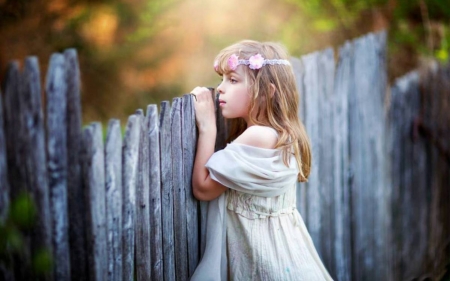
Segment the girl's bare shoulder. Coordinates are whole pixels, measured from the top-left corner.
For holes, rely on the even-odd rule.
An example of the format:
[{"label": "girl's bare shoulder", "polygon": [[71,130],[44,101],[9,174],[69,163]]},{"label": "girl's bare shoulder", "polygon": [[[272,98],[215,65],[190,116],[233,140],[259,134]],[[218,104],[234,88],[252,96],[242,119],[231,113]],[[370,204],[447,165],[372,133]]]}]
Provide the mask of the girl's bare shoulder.
[{"label": "girl's bare shoulder", "polygon": [[263,126],[255,125],[247,128],[239,137],[234,140],[234,143],[236,143],[248,145],[261,148],[271,149],[275,148],[277,142],[278,136],[276,130],[267,126]]}]

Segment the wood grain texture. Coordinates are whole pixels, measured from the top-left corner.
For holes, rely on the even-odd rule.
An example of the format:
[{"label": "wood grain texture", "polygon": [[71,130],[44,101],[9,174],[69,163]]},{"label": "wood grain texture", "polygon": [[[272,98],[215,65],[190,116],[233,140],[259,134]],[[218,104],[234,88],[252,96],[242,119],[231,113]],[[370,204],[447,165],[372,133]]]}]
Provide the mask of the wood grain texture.
[{"label": "wood grain texture", "polygon": [[149,162],[150,169],[149,174],[149,184],[150,188],[149,193],[150,228],[151,265],[151,275],[153,280],[163,280],[163,247],[162,224],[162,212],[161,197],[162,193],[161,184],[161,178],[160,141],[160,134],[157,105],[149,105],[147,108],[147,116],[148,120],[147,125],[148,130]]},{"label": "wood grain texture", "polygon": [[122,158],[122,178],[123,182],[122,191],[122,215],[123,221],[122,228],[123,234],[122,238],[123,254],[123,275],[122,280],[134,281],[134,267],[135,245],[135,221],[136,199],[136,192],[138,165],[139,142],[140,136],[141,119],[136,115],[132,115],[128,118],[123,145]]},{"label": "wood grain texture", "polygon": [[149,194],[149,150],[148,127],[148,119],[144,116],[143,111],[140,109],[136,111],[136,115],[140,120],[140,132],[138,166],[138,173],[136,195],[136,218],[135,222],[136,240],[136,268],[137,280],[151,280],[151,271],[150,228]]},{"label": "wood grain texture", "polygon": [[107,263],[108,259],[107,254],[107,244],[105,206],[105,174],[104,149],[102,139],[102,129],[100,123],[93,123],[83,130],[83,168],[87,215],[87,254],[89,263],[89,280],[93,280],[98,281],[107,279]]},{"label": "wood grain texture", "polygon": [[52,224],[53,255],[56,261],[54,269],[54,276],[56,280],[70,280],[70,253],[68,227],[69,223],[68,219],[67,190],[67,129],[66,119],[67,111],[67,98],[66,94],[67,90],[65,66],[65,60],[63,54],[53,54],[50,59],[49,67],[46,78],[46,98],[47,104],[46,109],[47,113],[46,117],[47,145],[47,166],[48,180],[50,195],[50,210],[52,218]]},{"label": "wood grain texture", "polygon": [[80,154],[81,156],[82,130],[82,119],[80,93],[80,74],[77,51],[73,49],[64,50],[67,91],[67,140],[68,162],[67,179],[68,197],[69,231],[69,236],[71,267],[71,276],[73,280],[86,280],[88,277],[86,249],[86,223],[84,217],[85,206],[83,198],[83,190]]},{"label": "wood grain texture", "polygon": [[105,179],[106,201],[106,210],[107,232],[108,242],[107,240],[108,256],[108,280],[122,280],[122,235],[122,151],[122,138],[120,126],[120,121],[116,119],[112,119],[109,121],[105,146]]},{"label": "wood grain texture", "polygon": [[182,125],[182,98],[174,98],[173,101],[171,111],[171,137],[172,159],[172,179],[173,189],[174,211],[174,240],[175,252],[176,280],[188,280],[188,263],[186,217],[186,197],[184,185],[183,156]]},{"label": "wood grain texture", "polygon": [[163,264],[164,280],[175,280],[175,256],[174,233],[173,215],[174,209],[173,193],[172,176],[173,172],[172,161],[172,151],[171,128],[171,109],[168,101],[164,101],[161,103],[160,124],[160,136],[161,170],[161,188],[162,196],[161,201],[162,207],[161,211],[162,215],[163,250]]},{"label": "wood grain texture", "polygon": [[195,155],[196,137],[196,129],[195,112],[193,103],[193,99],[191,95],[184,95],[182,99],[182,126],[183,146],[184,186],[186,197],[186,215],[187,233],[188,271],[189,277],[192,275],[199,262],[199,232],[198,209],[198,201],[194,198],[192,190],[192,174]]}]

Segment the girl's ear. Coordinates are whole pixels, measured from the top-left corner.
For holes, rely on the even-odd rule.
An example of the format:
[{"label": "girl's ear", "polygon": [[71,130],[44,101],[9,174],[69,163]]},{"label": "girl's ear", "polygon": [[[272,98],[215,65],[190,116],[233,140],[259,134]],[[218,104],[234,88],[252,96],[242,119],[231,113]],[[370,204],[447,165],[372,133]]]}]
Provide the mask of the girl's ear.
[{"label": "girl's ear", "polygon": [[270,93],[270,95],[271,100],[274,96],[276,89],[275,85],[272,83],[270,83],[270,91],[269,95]]}]

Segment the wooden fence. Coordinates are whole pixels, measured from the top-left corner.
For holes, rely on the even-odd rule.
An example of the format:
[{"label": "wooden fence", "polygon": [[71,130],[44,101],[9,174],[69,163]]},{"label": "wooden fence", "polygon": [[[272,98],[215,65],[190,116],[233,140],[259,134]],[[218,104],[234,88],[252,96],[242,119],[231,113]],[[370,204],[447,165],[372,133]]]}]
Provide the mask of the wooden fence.
[{"label": "wooden fence", "polygon": [[[206,203],[195,201],[190,185],[196,138],[194,109],[190,97],[186,96],[161,103],[159,113],[156,104],[129,116],[123,138],[118,120],[110,120],[104,143],[101,124],[93,123],[82,130],[79,81],[80,77],[75,49],[51,57],[45,85],[45,120],[42,105],[39,67],[36,58],[27,58],[21,72],[17,62],[11,63],[5,77],[0,105],[0,221],[6,221],[9,203],[23,191],[30,193],[38,208],[35,226],[26,233],[26,254],[7,265],[0,263],[0,273],[5,280],[29,280],[35,277],[31,271],[32,257],[42,248],[51,249],[55,261],[53,273],[38,277],[43,280],[188,280],[199,260],[203,247]],[[298,185],[298,207],[326,266],[336,280],[411,280],[415,278],[437,280],[449,265],[450,249],[450,146],[450,68],[436,66],[421,74],[413,72],[397,80],[392,87],[387,86],[385,32],[365,36],[343,45],[336,61],[332,49],[312,53],[292,61],[301,95],[301,116],[312,141],[313,165],[309,183]],[[218,111],[219,134],[216,149],[224,147],[225,124]]]}]

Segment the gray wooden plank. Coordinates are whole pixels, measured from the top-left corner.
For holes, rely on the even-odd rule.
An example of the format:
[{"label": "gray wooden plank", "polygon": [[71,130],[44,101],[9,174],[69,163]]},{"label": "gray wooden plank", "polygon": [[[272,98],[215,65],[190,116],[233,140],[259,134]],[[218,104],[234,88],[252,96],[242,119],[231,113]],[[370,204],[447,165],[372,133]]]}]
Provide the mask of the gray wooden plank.
[{"label": "gray wooden plank", "polygon": [[138,109],[136,114],[140,120],[140,132],[138,166],[138,172],[136,192],[136,218],[135,222],[136,242],[136,274],[137,280],[151,280],[151,265],[150,232],[150,222],[149,199],[149,150],[148,127],[148,118],[144,117],[142,109]]},{"label": "gray wooden plank", "polygon": [[134,267],[135,245],[135,224],[136,196],[139,144],[141,119],[134,115],[130,115],[128,120],[123,144],[122,157],[122,178],[123,182],[122,193],[123,206],[122,213],[123,222],[122,226],[123,236],[123,255],[123,275],[122,280],[134,281]]},{"label": "gray wooden plank", "polygon": [[120,121],[116,119],[112,119],[109,121],[105,147],[105,178],[106,200],[106,210],[107,232],[108,242],[107,240],[108,258],[108,280],[122,280],[122,138],[120,125]]},{"label": "gray wooden plank", "polygon": [[354,223],[353,234],[354,240],[353,255],[355,280],[386,280],[386,269],[379,270],[380,266],[388,259],[383,244],[386,240],[386,234],[387,230],[381,214],[390,212],[383,194],[385,174],[383,163],[385,155],[384,146],[384,116],[385,72],[380,70],[380,60],[385,60],[377,46],[379,39],[373,33],[354,41],[354,67],[358,74],[354,88],[349,97],[349,105],[350,111],[349,118],[350,152],[352,163],[353,176],[352,181],[352,206]]},{"label": "gray wooden plank", "polygon": [[2,98],[3,96],[0,90],[0,223],[5,223],[8,214],[9,202],[9,183],[7,177],[7,170],[8,168],[6,163],[7,161],[7,157],[6,142],[4,130],[3,111],[3,103]]},{"label": "gray wooden plank", "polygon": [[186,199],[187,246],[188,256],[188,270],[189,277],[192,275],[199,262],[199,236],[198,205],[198,201],[194,198],[192,190],[192,174],[195,155],[196,139],[196,128],[195,113],[192,96],[190,95],[184,95],[182,101],[182,128],[183,144],[184,184]]},{"label": "gray wooden plank", "polygon": [[[52,252],[52,247],[51,218],[49,196],[49,188],[47,178],[47,166],[42,164],[46,162],[46,146],[43,114],[41,102],[41,95],[40,74],[38,61],[36,57],[28,57],[25,61],[23,75],[21,96],[20,98],[23,110],[22,121],[24,128],[22,137],[24,141],[23,153],[25,157],[22,162],[25,170],[25,177],[27,188],[36,206],[36,214],[35,221],[31,235],[30,243],[32,255],[40,254],[44,248],[50,255]],[[53,274],[50,272],[40,278],[44,280],[52,280]]]},{"label": "gray wooden plank", "polygon": [[174,235],[176,276],[176,280],[188,280],[187,232],[186,225],[186,197],[184,185],[183,156],[183,145],[181,128],[182,124],[181,120],[182,102],[182,98],[174,98],[172,103],[171,114],[171,135],[172,161],[172,179],[173,189],[174,211]]},{"label": "gray wooden plank", "polygon": [[46,78],[46,99],[47,103],[46,110],[47,152],[47,164],[48,180],[50,195],[50,211],[52,216],[53,246],[53,257],[57,261],[54,265],[54,276],[56,280],[70,280],[70,253],[68,231],[67,179],[67,134],[66,113],[67,103],[66,94],[67,88],[65,70],[65,63],[64,56],[60,54],[53,54],[50,59],[49,67]]},{"label": "gray wooden plank", "polygon": [[150,224],[151,266],[151,275],[153,280],[163,280],[163,249],[162,226],[162,216],[161,212],[162,208],[161,203],[161,177],[160,142],[159,138],[160,134],[157,106],[152,104],[147,107],[149,150],[149,167],[150,165],[149,180],[150,191],[149,198]]},{"label": "gray wooden plank", "polygon": [[335,238],[334,219],[333,215],[335,212],[335,202],[333,194],[334,180],[334,165],[335,153],[330,153],[330,149],[334,148],[335,137],[333,128],[334,126],[333,121],[334,117],[333,113],[334,99],[333,95],[335,67],[333,49],[329,48],[320,52],[318,60],[318,67],[320,75],[319,84],[319,106],[320,112],[319,125],[319,137],[321,140],[319,149],[318,160],[320,164],[320,180],[321,206],[320,208],[322,213],[321,218],[320,238],[321,248],[320,254],[324,264],[332,276],[336,276],[333,244]]},{"label": "gray wooden plank", "polygon": [[172,169],[172,153],[171,146],[172,148],[171,139],[171,111],[169,101],[164,101],[161,103],[160,124],[160,131],[161,177],[161,184],[162,196],[161,201],[162,207],[161,211],[162,217],[163,249],[163,264],[164,280],[175,280],[175,259],[174,236],[173,211],[174,205],[173,198]]},{"label": "gray wooden plank", "polygon": [[348,132],[348,94],[352,86],[353,79],[352,58],[352,46],[348,41],[339,50],[339,59],[336,70],[334,91],[333,122],[333,133],[335,136],[335,140],[333,148],[335,156],[333,166],[334,181],[332,194],[334,195],[334,202],[335,206],[334,221],[335,236],[333,245],[334,249],[335,278],[338,280],[352,280],[351,273],[351,244],[350,203],[349,176],[349,169]]},{"label": "gray wooden plank", "polygon": [[80,73],[77,53],[75,49],[68,49],[64,52],[67,89],[67,137],[68,165],[67,176],[68,200],[68,211],[70,224],[69,227],[69,236],[71,267],[71,277],[75,280],[86,280],[88,277],[86,249],[86,242],[85,207],[83,198],[83,190],[80,154],[81,156],[82,130],[82,124],[80,90]]},{"label": "gray wooden plank", "polygon": [[87,253],[89,264],[89,280],[93,280],[98,281],[107,279],[107,263],[108,259],[107,254],[107,244],[105,206],[105,175],[104,152],[102,137],[102,129],[100,123],[93,123],[83,130],[83,171],[86,201],[87,217]]},{"label": "gray wooden plank", "polygon": [[319,128],[320,110],[319,106],[320,86],[319,77],[320,77],[318,60],[320,53],[317,52],[306,55],[301,58],[304,66],[304,86],[303,95],[305,104],[304,108],[305,116],[304,122],[306,130],[310,138],[312,156],[311,171],[306,188],[306,195],[307,199],[306,212],[302,214],[309,232],[313,240],[319,254],[323,252],[321,246],[321,219],[323,211],[321,208],[321,178],[319,173],[320,169],[319,155],[322,141],[319,134]]}]

